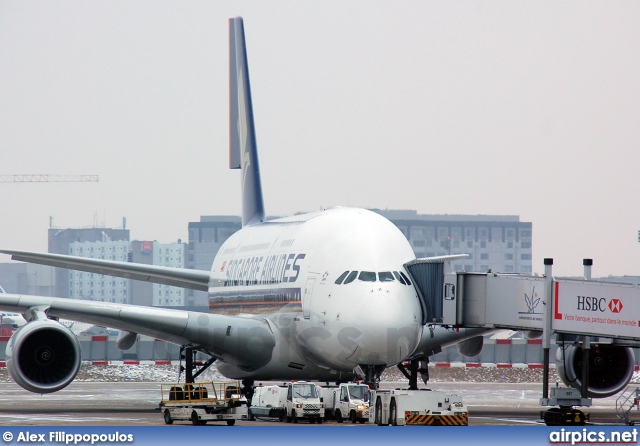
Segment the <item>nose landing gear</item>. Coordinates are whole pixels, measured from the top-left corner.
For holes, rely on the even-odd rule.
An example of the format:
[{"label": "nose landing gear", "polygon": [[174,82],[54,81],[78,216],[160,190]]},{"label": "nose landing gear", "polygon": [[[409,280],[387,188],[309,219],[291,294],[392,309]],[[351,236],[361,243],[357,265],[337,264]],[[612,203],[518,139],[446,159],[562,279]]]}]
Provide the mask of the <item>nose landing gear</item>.
[{"label": "nose landing gear", "polygon": [[381,376],[386,367],[385,365],[372,365],[362,364],[357,366],[354,370],[357,376],[361,379],[363,383],[368,385],[372,389],[378,389]]}]

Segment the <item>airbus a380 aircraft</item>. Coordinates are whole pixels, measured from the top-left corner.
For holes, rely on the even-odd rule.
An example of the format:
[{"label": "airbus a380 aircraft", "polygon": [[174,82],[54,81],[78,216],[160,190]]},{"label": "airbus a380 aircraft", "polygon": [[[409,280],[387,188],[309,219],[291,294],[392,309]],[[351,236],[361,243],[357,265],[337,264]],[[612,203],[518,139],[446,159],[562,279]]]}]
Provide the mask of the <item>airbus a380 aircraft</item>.
[{"label": "airbus a380 aircraft", "polygon": [[359,375],[374,386],[385,368],[410,360],[412,365],[410,377],[414,384],[421,363],[445,346],[457,343],[461,352],[469,356],[478,354],[482,346],[482,329],[453,331],[428,328],[426,311],[403,264],[415,258],[410,244],[398,228],[380,215],[363,209],[340,208],[266,221],[263,203],[242,19],[230,19],[230,168],[241,169],[243,228],[228,239],[218,252],[210,272],[160,267],[59,255],[5,250],[13,259],[209,291],[210,314],[60,298],[8,295],[0,296],[0,310],[23,312],[28,322],[13,335],[7,347],[7,366],[14,380],[25,389],[39,393],[59,391],[73,380],[80,366],[80,348],[74,335],[56,320],[62,318],[112,327],[121,330],[117,345],[120,349],[131,349],[139,333],[209,354],[223,376],[243,380],[246,387],[256,380],[281,379],[304,379],[324,381],[346,381]]}]

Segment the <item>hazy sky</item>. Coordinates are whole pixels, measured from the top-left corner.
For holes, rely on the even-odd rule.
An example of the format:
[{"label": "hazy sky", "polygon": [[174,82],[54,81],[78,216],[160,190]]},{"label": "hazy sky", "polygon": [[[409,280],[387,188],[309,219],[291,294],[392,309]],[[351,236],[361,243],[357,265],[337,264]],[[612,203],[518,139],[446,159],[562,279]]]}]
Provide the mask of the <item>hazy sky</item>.
[{"label": "hazy sky", "polygon": [[46,251],[50,215],[59,227],[120,226],[125,216],[133,238],[169,242],[187,238],[187,224],[203,215],[240,214],[238,171],[228,171],[228,17],[244,16],[265,203],[268,215],[282,215],[340,205],[396,209],[416,209],[419,213],[458,214],[513,214],[533,223],[534,271],[543,271],[542,257],[554,257],[556,274],[581,274],[583,257],[594,258],[594,275],[640,275],[640,205],[640,2],[538,1],[471,2],[413,1],[109,1],[0,1],[0,173],[98,174],[100,183],[1,184],[0,248]]}]

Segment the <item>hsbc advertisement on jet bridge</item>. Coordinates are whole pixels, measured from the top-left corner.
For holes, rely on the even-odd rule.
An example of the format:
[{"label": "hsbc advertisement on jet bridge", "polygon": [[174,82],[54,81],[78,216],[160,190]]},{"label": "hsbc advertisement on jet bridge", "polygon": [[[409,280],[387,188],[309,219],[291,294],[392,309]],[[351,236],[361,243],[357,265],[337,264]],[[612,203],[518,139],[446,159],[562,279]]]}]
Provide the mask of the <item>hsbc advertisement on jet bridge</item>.
[{"label": "hsbc advertisement on jet bridge", "polygon": [[596,335],[622,337],[640,337],[640,288],[633,285],[621,284],[567,281],[559,280],[554,283],[555,288],[554,309],[552,324],[552,330],[567,332],[586,333]]}]

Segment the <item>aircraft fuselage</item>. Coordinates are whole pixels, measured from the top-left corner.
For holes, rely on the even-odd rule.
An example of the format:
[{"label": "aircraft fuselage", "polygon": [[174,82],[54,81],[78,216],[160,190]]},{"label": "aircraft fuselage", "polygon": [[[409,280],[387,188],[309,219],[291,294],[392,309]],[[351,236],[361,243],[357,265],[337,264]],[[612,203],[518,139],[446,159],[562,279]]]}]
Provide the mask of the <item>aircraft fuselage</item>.
[{"label": "aircraft fuselage", "polygon": [[408,284],[403,264],[415,257],[409,243],[400,230],[382,216],[364,209],[338,208],[245,226],[223,244],[213,263],[209,291],[209,305],[212,313],[261,318],[267,319],[278,341],[271,362],[257,371],[247,372],[225,364],[218,365],[221,372],[229,376],[263,379],[307,378],[323,379],[351,373],[357,365],[389,366],[405,359],[416,349],[422,330],[420,305],[414,287]]}]

